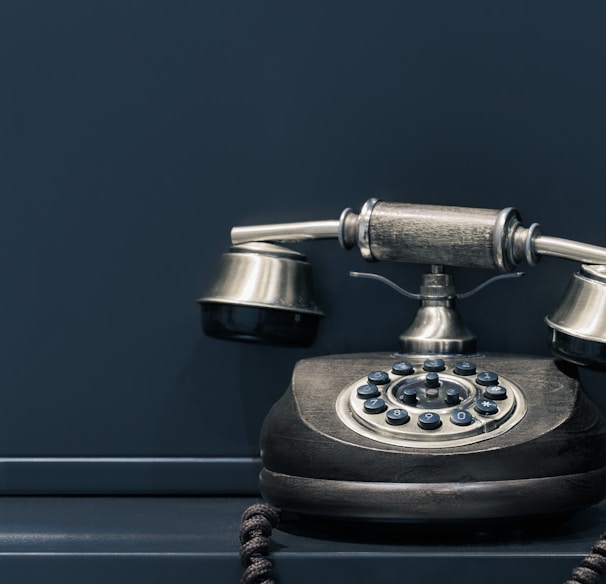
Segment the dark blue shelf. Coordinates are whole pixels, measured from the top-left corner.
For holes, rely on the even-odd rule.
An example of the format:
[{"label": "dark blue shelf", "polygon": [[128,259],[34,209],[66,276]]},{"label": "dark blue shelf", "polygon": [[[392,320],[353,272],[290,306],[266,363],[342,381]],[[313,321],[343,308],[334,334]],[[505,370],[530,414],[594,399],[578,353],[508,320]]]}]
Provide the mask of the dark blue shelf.
[{"label": "dark blue shelf", "polygon": [[[238,534],[241,512],[256,499],[233,497],[5,497],[0,500],[0,577],[7,582],[40,581],[70,583],[125,583],[176,582],[183,584],[206,582],[237,583],[240,577]],[[606,508],[603,503],[546,532],[506,531],[499,533],[452,534],[439,538],[410,529],[379,533],[363,530],[332,530],[321,520],[310,526],[288,521],[273,533],[273,550],[276,576],[281,584],[301,584],[315,581],[348,582],[388,581],[437,582],[454,581],[485,582],[488,573],[492,582],[563,582],[606,527]]]}]

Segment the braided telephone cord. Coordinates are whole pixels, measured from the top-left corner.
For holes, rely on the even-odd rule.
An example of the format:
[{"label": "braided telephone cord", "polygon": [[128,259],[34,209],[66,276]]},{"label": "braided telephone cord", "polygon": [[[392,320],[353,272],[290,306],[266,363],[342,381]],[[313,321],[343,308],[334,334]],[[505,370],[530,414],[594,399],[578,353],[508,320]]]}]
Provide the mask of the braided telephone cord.
[{"label": "braided telephone cord", "polygon": [[241,544],[240,555],[241,564],[245,568],[240,584],[275,584],[272,575],[273,564],[267,557],[270,550],[270,537],[273,529],[279,522],[279,511],[269,505],[262,503],[251,505],[243,514],[240,532],[240,540]]},{"label": "braided telephone cord", "polygon": [[[268,504],[258,503],[251,506],[243,512],[240,533],[240,562],[245,569],[240,584],[275,584],[272,575],[273,564],[267,557],[270,551],[270,538],[273,528],[278,525],[280,518],[279,511]],[[604,533],[594,545],[591,551],[572,572],[570,579],[566,580],[563,584],[599,584],[606,569],[606,533]]]},{"label": "braided telephone cord", "polygon": [[600,538],[593,547],[591,552],[581,561],[580,565],[573,570],[571,574],[571,578],[563,584],[598,584],[601,580],[603,575],[606,571],[606,532]]}]

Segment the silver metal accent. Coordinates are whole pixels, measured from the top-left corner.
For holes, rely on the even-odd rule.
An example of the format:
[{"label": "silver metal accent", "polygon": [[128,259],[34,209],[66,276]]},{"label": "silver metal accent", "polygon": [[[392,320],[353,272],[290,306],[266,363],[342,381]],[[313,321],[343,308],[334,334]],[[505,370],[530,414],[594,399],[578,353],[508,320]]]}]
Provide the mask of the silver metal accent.
[{"label": "silver metal accent", "polygon": [[374,280],[387,285],[393,289],[400,294],[410,299],[417,300],[421,300],[422,298],[421,294],[415,293],[410,292],[394,283],[394,282],[383,276],[377,274],[361,272],[351,271],[348,273],[351,277],[367,279]]},{"label": "silver metal accent", "polygon": [[373,209],[379,201],[377,198],[371,198],[364,203],[358,218],[358,236],[357,243],[361,254],[364,259],[368,261],[375,261],[375,258],[372,253],[370,246],[370,221]]},{"label": "silver metal accent", "polygon": [[579,271],[574,274],[560,304],[552,316],[546,317],[545,322],[552,331],[551,348],[555,355],[579,364],[599,368],[606,368],[606,265],[582,265]]},{"label": "silver metal accent", "polygon": [[[482,416],[473,410],[474,401],[481,396],[481,389],[467,378],[440,372],[440,378],[466,388],[468,396],[460,405],[431,408],[419,408],[399,402],[394,396],[394,390],[403,378],[390,373],[390,384],[385,386],[380,397],[384,399],[389,408],[405,409],[411,417],[410,421],[400,426],[393,426],[387,423],[383,414],[368,414],[364,412],[364,400],[357,397],[357,388],[367,382],[366,378],[362,378],[344,389],[339,395],[336,401],[336,411],[342,422],[355,432],[372,440],[390,445],[429,449],[443,449],[472,444],[490,439],[501,435],[508,431],[522,420],[527,410],[526,400],[520,388],[510,380],[499,376],[499,384],[506,388],[508,397],[498,402],[499,412],[490,416]],[[436,412],[442,419],[442,426],[433,430],[422,430],[417,424],[419,416],[428,411]],[[475,420],[468,426],[457,426],[449,422],[448,418],[452,412],[459,409],[465,409],[471,412]],[[424,373],[408,376],[403,379],[424,378]],[[422,363],[414,363],[415,370],[422,370]]]},{"label": "silver metal accent", "polygon": [[324,314],[317,308],[313,295],[311,267],[303,254],[277,245],[260,242],[254,242],[231,247],[229,252],[223,255],[215,278],[207,294],[197,302],[204,303],[214,303],[277,309],[311,314],[320,316]]},{"label": "silver metal accent", "polygon": [[[411,292],[401,287],[385,277],[377,274],[364,272],[350,271],[349,274],[352,277],[374,280],[384,284],[390,287],[397,292],[409,299],[416,300],[423,300],[423,295]],[[505,279],[519,278],[526,274],[523,272],[513,272],[515,273],[500,274],[489,278],[477,286],[467,292],[454,294],[454,298],[461,299],[465,299],[470,297],[495,282]],[[436,269],[436,266],[432,266],[432,274],[442,274],[443,272]],[[432,299],[437,300],[451,298],[453,296],[445,296],[441,297],[432,297]]]},{"label": "silver metal accent", "polygon": [[[251,242],[291,242],[321,239],[337,239],[345,250],[357,244],[363,258],[369,261],[382,260],[445,264],[472,267],[493,267],[505,272],[511,271],[523,258],[534,267],[543,254],[591,264],[606,264],[606,248],[570,240],[543,235],[539,224],[535,223],[528,228],[522,227],[518,211],[511,207],[498,211],[482,209],[391,203],[384,203],[374,197],[365,202],[359,215],[347,207],[338,220],[328,220],[234,227],[231,232],[232,243],[236,245]],[[453,241],[452,230],[461,226],[464,246],[456,252],[451,249],[455,243],[460,247],[461,241]],[[485,237],[492,238],[492,250],[486,257],[482,242]],[[381,203],[380,210],[373,219],[373,212],[377,203]],[[376,241],[370,242],[371,222],[374,235]],[[435,238],[427,239],[436,227]]]},{"label": "silver metal accent", "polygon": [[503,271],[510,272],[519,262],[515,261],[512,246],[512,227],[520,223],[520,217],[518,211],[511,206],[500,211],[494,224],[493,239],[493,255],[496,266]]},{"label": "silver metal accent", "polygon": [[541,235],[534,237],[533,243],[534,253],[541,255],[545,255],[567,259],[587,264],[606,264],[606,248],[571,240]]},{"label": "silver metal accent", "polygon": [[351,249],[355,245],[355,241],[351,241],[351,239],[348,235],[347,230],[348,223],[348,218],[349,218],[355,215],[357,221],[357,215],[351,208],[347,208],[342,211],[339,219],[338,240],[342,248],[346,250]]},{"label": "silver metal accent", "polygon": [[423,305],[419,307],[412,323],[399,337],[399,350],[404,353],[417,353],[450,355],[475,353],[477,347],[477,338],[466,326],[462,320],[459,313],[450,301],[437,301],[440,305],[428,305],[432,301],[423,301]]},{"label": "silver metal accent", "polygon": [[465,326],[456,307],[456,292],[453,275],[449,273],[422,273],[420,290],[421,304],[417,311],[413,322],[399,337],[400,352],[409,353],[469,354],[475,352],[477,344],[476,336]]},{"label": "silver metal accent", "polygon": [[291,242],[322,239],[338,239],[340,230],[340,220],[324,220],[320,221],[299,222],[236,227],[232,228],[231,233],[231,240],[234,245],[251,242]]},{"label": "silver metal accent", "polygon": [[528,233],[527,233],[524,251],[525,258],[528,264],[533,267],[537,265],[540,259],[540,258],[536,251],[535,241],[537,237],[542,236],[542,229],[539,223],[533,223],[528,229]]},{"label": "silver metal accent", "polygon": [[497,275],[489,278],[474,288],[466,292],[462,293],[457,293],[456,298],[459,299],[465,299],[470,297],[488,286],[494,282],[506,279],[518,278],[523,276],[526,274],[523,272],[512,272],[514,273],[509,273]]}]

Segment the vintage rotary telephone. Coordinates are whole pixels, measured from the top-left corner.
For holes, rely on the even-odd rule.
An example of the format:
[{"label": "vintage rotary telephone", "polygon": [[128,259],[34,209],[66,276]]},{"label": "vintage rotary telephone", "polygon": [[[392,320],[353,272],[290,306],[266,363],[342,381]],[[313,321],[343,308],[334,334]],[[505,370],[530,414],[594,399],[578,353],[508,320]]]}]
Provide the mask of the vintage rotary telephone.
[{"label": "vintage rotary telephone", "polygon": [[[491,522],[567,514],[596,503],[606,495],[606,422],[581,388],[575,365],[606,370],[606,248],[542,235],[538,223],[525,229],[515,208],[499,210],[392,203],[370,199],[358,214],[347,208],[337,220],[233,228],[232,247],[223,257],[216,279],[200,302],[205,333],[218,338],[288,345],[310,345],[322,314],[313,300],[310,267],[303,255],[275,243],[335,237],[345,250],[357,246],[365,260],[429,263],[431,272],[423,275],[418,299],[421,305],[411,326],[400,337],[399,352],[336,355],[301,360],[294,369],[291,386],[266,417],[261,436],[262,468],[259,485],[264,498],[279,508],[307,516],[420,523]],[[451,276],[443,266],[492,268],[509,275],[523,259],[533,267],[544,254],[581,262],[558,309],[546,319],[555,359],[520,355],[482,353],[477,349],[475,336],[465,327],[454,305],[458,296]],[[354,275],[385,280],[373,274]]]}]

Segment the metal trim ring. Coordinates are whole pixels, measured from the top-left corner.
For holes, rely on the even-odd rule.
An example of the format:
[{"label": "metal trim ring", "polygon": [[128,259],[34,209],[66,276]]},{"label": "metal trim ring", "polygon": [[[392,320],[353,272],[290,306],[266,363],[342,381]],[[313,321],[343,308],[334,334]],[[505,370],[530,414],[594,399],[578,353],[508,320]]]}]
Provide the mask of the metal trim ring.
[{"label": "metal trim ring", "polygon": [[513,207],[507,207],[500,211],[495,222],[493,234],[493,257],[496,267],[502,271],[509,272],[513,270],[517,264],[513,256],[513,240],[510,227],[512,222],[521,223],[521,218],[519,212]]},{"label": "metal trim ring", "polygon": [[368,261],[376,261],[376,258],[374,257],[370,248],[370,219],[374,208],[377,203],[380,202],[378,198],[369,198],[364,204],[359,214],[358,227],[358,247],[363,258]]}]

